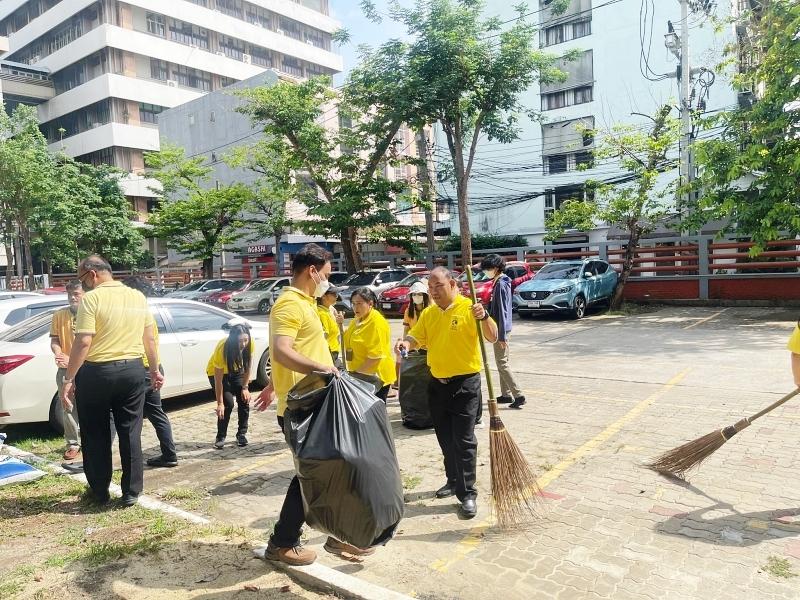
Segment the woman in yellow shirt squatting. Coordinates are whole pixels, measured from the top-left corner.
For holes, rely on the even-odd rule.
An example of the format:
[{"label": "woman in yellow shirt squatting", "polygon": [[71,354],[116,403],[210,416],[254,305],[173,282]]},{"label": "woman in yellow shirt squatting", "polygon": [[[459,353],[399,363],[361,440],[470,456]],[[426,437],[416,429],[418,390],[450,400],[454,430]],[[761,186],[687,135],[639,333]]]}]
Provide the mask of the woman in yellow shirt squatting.
[{"label": "woman in yellow shirt squatting", "polygon": [[371,289],[364,287],[354,291],[351,297],[351,302],[355,316],[344,334],[344,350],[348,370],[368,375],[373,375],[380,379],[382,386],[375,394],[385,402],[392,383],[396,381],[395,365],[391,347],[391,336],[389,324],[383,316],[374,308],[378,300]]},{"label": "woman in yellow shirt squatting", "polygon": [[252,357],[255,351],[249,325],[244,319],[234,318],[226,325],[229,329],[229,335],[218,343],[207,365],[207,373],[217,401],[216,412],[218,419],[218,429],[214,447],[218,449],[224,448],[228,427],[235,400],[238,408],[238,427],[236,437],[238,446],[243,447],[248,445],[246,434],[248,430],[250,394],[248,387],[251,377]]},{"label": "woman in yellow shirt squatting", "polygon": [[791,365],[795,386],[800,388],[800,321],[799,321],[792,334],[787,345],[787,349],[792,353],[791,358]]},{"label": "woman in yellow shirt squatting", "polygon": [[326,339],[334,364],[339,364],[339,355],[341,350],[337,320],[338,313],[332,308],[338,298],[339,288],[331,286],[321,297],[317,298],[317,309],[323,328]]}]

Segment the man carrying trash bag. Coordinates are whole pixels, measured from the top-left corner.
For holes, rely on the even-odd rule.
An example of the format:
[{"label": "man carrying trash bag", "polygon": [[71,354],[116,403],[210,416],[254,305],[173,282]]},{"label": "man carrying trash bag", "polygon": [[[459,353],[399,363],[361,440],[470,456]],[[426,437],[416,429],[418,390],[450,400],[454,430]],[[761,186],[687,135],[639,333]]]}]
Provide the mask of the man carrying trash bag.
[{"label": "man carrying trash bag", "polygon": [[426,309],[404,340],[398,341],[395,349],[399,354],[424,345],[428,350],[428,362],[432,376],[429,388],[430,408],[437,439],[443,454],[447,481],[436,493],[437,499],[456,495],[461,504],[458,510],[463,518],[473,518],[477,513],[477,491],[475,487],[477,450],[477,441],[474,431],[477,416],[481,406],[481,359],[476,320],[480,325],[481,334],[492,344],[498,337],[497,326],[480,303],[473,305],[471,301],[459,294],[458,284],[451,272],[444,267],[437,267],[431,272],[428,283],[430,294],[434,304]]},{"label": "man carrying trash bag", "polygon": [[[272,381],[255,402],[256,409],[263,411],[270,405],[274,395],[278,400],[277,414],[280,427],[285,431],[288,426],[284,419],[289,391],[307,375],[312,373],[340,375],[334,365],[316,308],[316,298],[321,297],[330,286],[327,277],[331,270],[330,254],[317,244],[306,244],[292,260],[292,284],[284,289],[270,312],[270,354],[272,369]],[[316,552],[301,546],[300,541],[305,512],[299,479],[296,475],[290,483],[279,517],[269,541],[265,556],[269,560],[278,561],[291,565],[307,565],[316,561]],[[340,555],[362,556],[370,554],[375,550],[363,550],[329,537],[325,545],[327,551]]]}]

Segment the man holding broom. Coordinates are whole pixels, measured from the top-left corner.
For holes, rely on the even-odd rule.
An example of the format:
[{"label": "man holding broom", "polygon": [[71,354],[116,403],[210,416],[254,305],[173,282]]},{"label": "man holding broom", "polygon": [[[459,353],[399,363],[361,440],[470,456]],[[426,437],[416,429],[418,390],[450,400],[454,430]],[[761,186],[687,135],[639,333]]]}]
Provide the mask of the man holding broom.
[{"label": "man holding broom", "polygon": [[456,495],[461,503],[460,514],[466,518],[473,518],[477,513],[475,480],[476,476],[477,442],[474,430],[477,415],[482,404],[480,371],[482,364],[476,320],[484,338],[491,343],[497,342],[498,327],[480,303],[475,304],[459,294],[458,284],[452,273],[444,267],[438,267],[431,272],[428,283],[430,296],[435,304],[424,311],[405,339],[397,342],[395,349],[400,353],[423,346],[428,348],[427,360],[432,375],[429,392],[431,414],[438,442],[443,453],[447,483],[435,493],[438,499]]}]

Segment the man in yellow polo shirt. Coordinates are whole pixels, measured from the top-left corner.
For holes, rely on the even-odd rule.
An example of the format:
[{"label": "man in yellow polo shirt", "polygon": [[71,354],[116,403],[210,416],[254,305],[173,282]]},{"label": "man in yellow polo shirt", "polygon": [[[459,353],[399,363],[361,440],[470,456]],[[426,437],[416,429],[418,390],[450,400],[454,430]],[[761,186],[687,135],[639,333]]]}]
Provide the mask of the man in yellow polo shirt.
[{"label": "man in yellow polo shirt", "polygon": [[787,345],[787,349],[792,353],[791,358],[791,366],[795,385],[800,389],[800,321],[799,321],[792,334]]},{"label": "man in yellow polo shirt", "polygon": [[[255,404],[256,409],[264,411],[271,402],[273,394],[277,397],[278,424],[283,428],[288,393],[295,384],[312,372],[337,373],[317,310],[316,298],[322,297],[330,286],[327,277],[331,270],[330,254],[317,244],[306,244],[293,259],[291,286],[286,287],[276,301],[270,312],[270,354],[272,369],[272,384],[263,391]],[[316,553],[301,546],[300,541],[305,515],[299,481],[296,475],[290,483],[278,520],[271,535],[265,557],[269,560],[278,561],[293,565],[307,565],[316,561]],[[330,537],[325,547],[333,552],[334,544],[342,544]]]},{"label": "man in yellow polo shirt", "polygon": [[473,305],[471,301],[459,294],[457,282],[450,271],[440,266],[431,272],[428,283],[429,291],[434,304],[423,311],[418,321],[405,338],[397,342],[396,351],[401,352],[423,346],[428,347],[427,360],[432,375],[429,390],[431,415],[439,444],[443,454],[447,483],[435,493],[438,499],[456,495],[461,503],[460,512],[465,518],[473,518],[477,513],[476,467],[477,441],[474,431],[477,416],[482,404],[480,371],[482,366],[476,321],[480,323],[481,334],[492,344],[499,338],[497,326],[480,303]]},{"label": "man in yellow polo shirt", "polygon": [[82,301],[76,319],[76,333],[62,390],[62,401],[66,409],[71,408],[76,392],[81,401],[77,406],[83,446],[83,465],[88,484],[96,499],[102,503],[109,501],[109,486],[112,474],[111,434],[108,422],[112,413],[119,441],[119,450],[122,466],[122,505],[129,506],[135,505],[143,487],[141,436],[145,390],[145,373],[141,356],[147,356],[153,389],[161,389],[164,379],[158,368],[153,316],[142,293],[114,280],[110,265],[100,256],[92,255],[82,261],[78,269],[78,277],[87,292]]}]

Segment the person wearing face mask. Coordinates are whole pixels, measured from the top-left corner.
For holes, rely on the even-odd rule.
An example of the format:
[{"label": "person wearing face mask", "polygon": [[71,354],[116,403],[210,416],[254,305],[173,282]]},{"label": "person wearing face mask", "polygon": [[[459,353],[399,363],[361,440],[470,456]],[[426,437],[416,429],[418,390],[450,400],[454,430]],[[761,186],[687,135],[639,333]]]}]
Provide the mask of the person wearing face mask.
[{"label": "person wearing face mask", "polygon": [[385,402],[391,385],[396,381],[396,374],[391,346],[391,335],[389,323],[375,308],[377,300],[373,291],[367,286],[354,291],[351,297],[351,302],[355,315],[344,334],[344,347],[346,364],[349,371],[376,376],[383,384],[375,394]]},{"label": "person wearing face mask", "polygon": [[485,274],[493,283],[488,312],[498,326],[498,337],[493,346],[502,394],[497,399],[498,404],[510,404],[510,408],[521,409],[526,402],[522,391],[517,384],[509,366],[509,349],[508,342],[512,327],[512,300],[511,279],[504,273],[505,265],[504,259],[496,254],[489,254],[481,261],[481,268]]},{"label": "person wearing face mask", "polygon": [[405,311],[403,318],[403,336],[405,337],[408,333],[416,324],[423,310],[430,304],[430,300],[427,283],[424,279],[413,284],[409,291],[411,301]]}]

